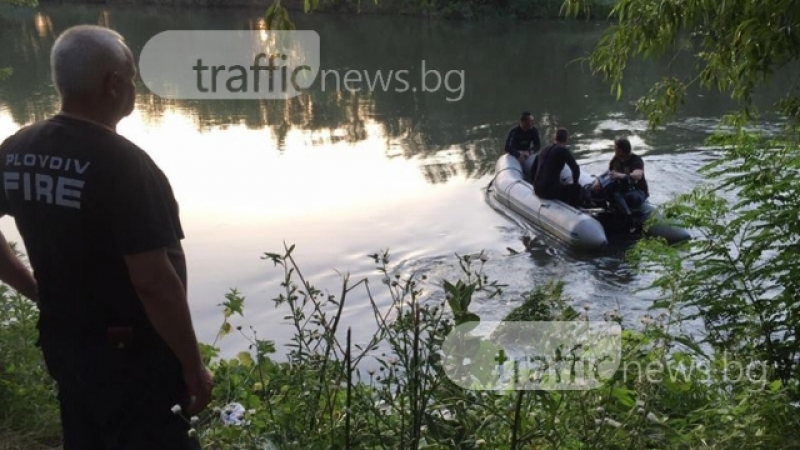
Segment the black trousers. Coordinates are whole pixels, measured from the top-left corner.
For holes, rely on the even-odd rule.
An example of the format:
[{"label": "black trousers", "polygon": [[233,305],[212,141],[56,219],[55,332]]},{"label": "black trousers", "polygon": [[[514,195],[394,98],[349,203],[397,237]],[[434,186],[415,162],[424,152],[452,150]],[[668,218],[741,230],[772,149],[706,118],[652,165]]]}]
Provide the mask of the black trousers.
[{"label": "black trousers", "polygon": [[175,414],[170,410],[175,404],[182,404],[184,411],[188,404],[186,392],[179,363],[163,341],[151,342],[140,339],[122,348],[107,342],[78,342],[66,336],[41,334],[40,344],[49,372],[57,382],[61,416],[64,450],[158,450],[162,449],[199,450],[197,439],[189,437],[188,419]]}]

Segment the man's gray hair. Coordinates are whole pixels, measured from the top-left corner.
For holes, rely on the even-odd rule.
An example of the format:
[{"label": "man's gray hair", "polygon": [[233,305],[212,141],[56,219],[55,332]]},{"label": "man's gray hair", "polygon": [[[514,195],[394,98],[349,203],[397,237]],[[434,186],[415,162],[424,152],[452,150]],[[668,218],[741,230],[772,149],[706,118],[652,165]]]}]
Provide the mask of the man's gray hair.
[{"label": "man's gray hair", "polygon": [[68,95],[80,95],[90,93],[101,87],[104,77],[110,72],[124,68],[128,61],[128,51],[121,35],[110,29],[93,25],[80,25],[68,29],[58,37],[52,49],[50,58],[53,81],[61,97]]}]

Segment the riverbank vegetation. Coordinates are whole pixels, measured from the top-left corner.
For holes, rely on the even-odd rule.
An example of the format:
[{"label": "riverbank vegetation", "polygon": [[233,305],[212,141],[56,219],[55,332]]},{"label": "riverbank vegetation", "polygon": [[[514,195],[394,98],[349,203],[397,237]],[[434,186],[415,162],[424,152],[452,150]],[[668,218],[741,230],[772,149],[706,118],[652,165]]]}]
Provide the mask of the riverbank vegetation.
[{"label": "riverbank vegetation", "polygon": [[[144,0],[116,0],[112,3],[117,6],[158,6],[188,8],[209,8],[256,7],[271,8],[293,14],[312,12],[353,15],[358,14],[405,15],[432,18],[476,21],[489,18],[506,18],[523,20],[559,18],[561,14],[562,0],[379,0]],[[613,0],[589,0],[592,8],[590,17],[603,18],[610,10]],[[110,3],[93,0],[41,0],[42,5],[51,3],[85,5]],[[33,0],[13,0],[18,3],[29,3]]]},{"label": "riverbank vegetation", "polygon": [[56,444],[59,439],[59,414],[56,406],[54,385],[47,372],[39,348],[35,346],[38,336],[36,325],[38,311],[34,304],[4,285],[0,285],[0,450],[23,449],[32,449]]},{"label": "riverbank vegetation", "polygon": [[[213,404],[198,418],[187,417],[205,448],[216,449],[534,449],[690,449],[791,448],[800,446],[800,418],[791,403],[792,390],[776,379],[772,369],[743,353],[712,353],[697,347],[680,329],[682,314],[673,308],[678,291],[665,291],[664,307],[642,317],[635,329],[629,329],[617,311],[596,311],[591,307],[576,307],[562,293],[562,284],[556,281],[521,295],[508,321],[569,321],[606,320],[621,327],[618,370],[605,373],[591,389],[544,390],[483,389],[465,389],[463,378],[454,378],[452,365],[462,356],[472,357],[466,369],[480,379],[502,362],[495,362],[494,354],[481,355],[482,343],[460,347],[464,353],[442,351],[445,338],[466,323],[481,321],[470,309],[472,301],[503,295],[503,285],[485,276],[484,268],[493,262],[481,254],[457,257],[462,272],[458,280],[438,280],[394,270],[387,252],[372,254],[380,284],[344,277],[339,295],[325,294],[306,279],[290,248],[263,258],[285,274],[283,290],[273,301],[295,329],[288,353],[280,354],[272,341],[242,329],[237,323],[249,308],[259,307],[232,290],[223,302],[219,339],[241,332],[252,344],[235,358],[216,358],[218,341],[203,348],[216,379]],[[4,291],[0,380],[0,426],[21,433],[39,430],[39,434],[18,448],[28,448],[57,434],[56,408],[51,384],[43,374],[31,323],[36,310],[12,292]],[[368,342],[351,340],[351,331],[338,321],[355,290],[364,290],[371,302],[376,332]],[[380,289],[388,291],[390,303],[382,308],[375,299]],[[535,379],[547,387],[547,378]]]},{"label": "riverbank vegetation", "polygon": [[[348,13],[363,13],[400,14],[436,18],[466,20],[475,20],[508,17],[522,20],[535,19],[551,19],[561,17],[563,1],[559,0],[457,0],[453,1],[443,0],[379,0],[375,1],[353,0],[303,0],[302,5],[298,2],[289,2],[283,0],[272,3],[276,7],[284,6],[290,11],[312,11]],[[588,10],[581,11],[588,17],[603,18],[610,10],[613,2],[608,0],[590,0],[587,4]]]},{"label": "riverbank vegetation", "polygon": [[[35,6],[38,4],[38,0],[0,0],[0,5],[4,3],[13,5],[22,6]],[[13,74],[13,69],[9,67],[0,67],[0,82],[2,82]]]},{"label": "riverbank vegetation", "polygon": [[[560,0],[453,0],[376,0],[372,1],[354,0],[271,0],[266,9],[265,18],[269,29],[294,29],[293,18],[298,14],[317,12],[353,14],[377,14],[406,15],[451,20],[479,21],[486,19],[508,18],[516,20],[553,19],[565,18],[564,2]],[[605,19],[611,11],[613,0],[585,0],[580,9],[575,11],[574,17],[580,19]]]}]

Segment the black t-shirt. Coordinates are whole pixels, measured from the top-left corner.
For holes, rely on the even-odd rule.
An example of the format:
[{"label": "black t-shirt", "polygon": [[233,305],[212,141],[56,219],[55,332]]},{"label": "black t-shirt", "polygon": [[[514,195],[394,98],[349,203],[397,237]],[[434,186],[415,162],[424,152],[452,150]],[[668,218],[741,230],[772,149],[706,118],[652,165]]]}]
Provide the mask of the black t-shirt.
[{"label": "black t-shirt", "polygon": [[520,126],[516,126],[509,131],[505,145],[505,151],[518,158],[520,150],[527,150],[538,151],[540,147],[540,137],[537,128],[533,127],[524,132]]},{"label": "black t-shirt", "polygon": [[0,176],[3,186],[0,196],[0,214],[13,216],[24,243],[39,289],[41,316],[40,326],[43,332],[65,326],[77,330],[97,331],[111,325],[126,325],[151,327],[130,279],[123,255],[174,246],[184,237],[178,213],[178,206],[167,178],[146,153],[128,140],[96,124],[59,115],[24,128],[0,144]]},{"label": "black t-shirt", "polygon": [[561,174],[565,165],[568,165],[572,171],[573,181],[577,185],[580,174],[580,169],[573,155],[565,146],[555,143],[540,151],[535,160],[531,168],[530,177],[533,181],[534,189],[535,194],[543,198],[553,198],[560,189],[561,185]]},{"label": "black t-shirt", "polygon": [[[609,164],[609,170],[629,174],[638,169],[644,171],[644,162],[642,158],[635,154],[631,153],[627,160],[623,161],[617,157],[613,157]],[[649,195],[648,185],[643,173],[642,179],[635,183],[636,188],[643,191],[648,197]]]}]

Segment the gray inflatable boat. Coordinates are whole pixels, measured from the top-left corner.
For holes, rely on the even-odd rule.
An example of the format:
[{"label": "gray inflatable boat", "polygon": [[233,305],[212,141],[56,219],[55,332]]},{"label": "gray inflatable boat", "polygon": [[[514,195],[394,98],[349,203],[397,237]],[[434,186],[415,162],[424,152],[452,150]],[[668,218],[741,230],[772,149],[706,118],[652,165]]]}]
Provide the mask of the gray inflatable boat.
[{"label": "gray inflatable boat", "polygon": [[[575,249],[598,249],[608,245],[610,235],[629,231],[618,229],[613,220],[614,213],[603,208],[583,209],[573,207],[561,201],[541,199],[534,194],[532,185],[525,180],[523,168],[517,159],[505,153],[497,160],[494,180],[492,184],[492,194],[498,202],[521,216],[533,225]],[[670,243],[680,242],[691,238],[688,230],[662,222],[656,222],[647,229],[646,234],[650,236],[662,237]],[[631,210],[636,214],[640,214],[644,221],[654,214],[658,214],[657,210],[648,200],[641,207]],[[593,177],[582,171],[579,182],[583,187],[595,181]],[[572,183],[571,169],[565,166],[561,178],[564,183]],[[528,158],[527,165],[532,164],[533,158]]]}]

